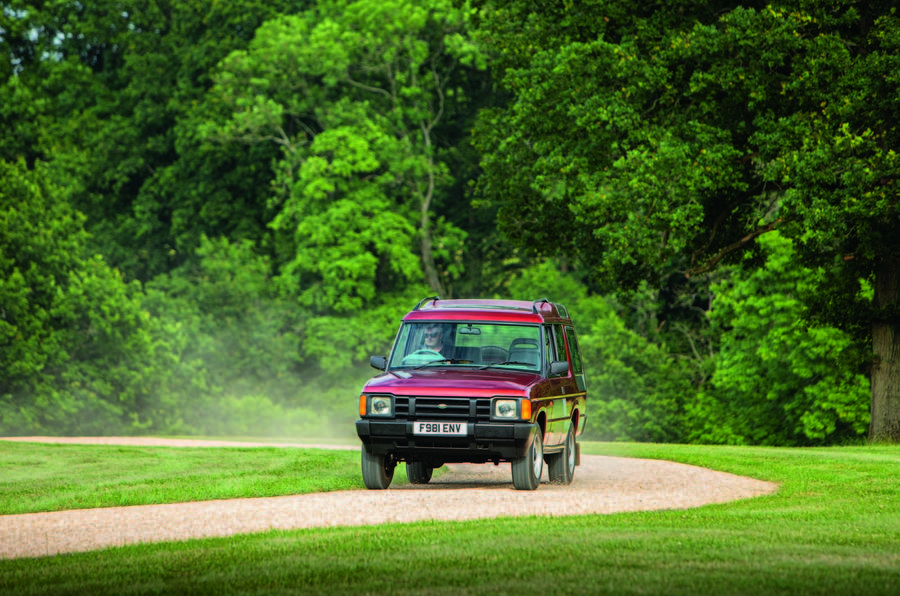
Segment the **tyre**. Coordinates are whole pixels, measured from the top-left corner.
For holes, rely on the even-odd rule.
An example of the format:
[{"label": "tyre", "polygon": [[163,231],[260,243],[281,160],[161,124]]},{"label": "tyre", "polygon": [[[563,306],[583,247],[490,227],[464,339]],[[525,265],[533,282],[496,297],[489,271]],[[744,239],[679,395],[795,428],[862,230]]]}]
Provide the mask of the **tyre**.
[{"label": "tyre", "polygon": [[365,485],[368,489],[379,490],[387,489],[390,485],[392,480],[396,463],[391,455],[377,455],[369,454],[363,445],[361,452],[361,465],[363,478]]},{"label": "tyre", "polygon": [[543,469],[543,447],[542,443],[543,439],[542,433],[539,428],[534,434],[525,456],[512,462],[512,475],[514,487],[518,490],[535,490],[539,487]]},{"label": "tyre", "polygon": [[576,452],[574,425],[570,425],[566,438],[563,451],[559,453],[548,456],[548,473],[550,482],[554,484],[568,485],[572,483],[574,477]]},{"label": "tyre", "polygon": [[431,480],[433,472],[433,468],[426,463],[420,462],[407,462],[406,466],[407,476],[411,484],[426,484]]}]

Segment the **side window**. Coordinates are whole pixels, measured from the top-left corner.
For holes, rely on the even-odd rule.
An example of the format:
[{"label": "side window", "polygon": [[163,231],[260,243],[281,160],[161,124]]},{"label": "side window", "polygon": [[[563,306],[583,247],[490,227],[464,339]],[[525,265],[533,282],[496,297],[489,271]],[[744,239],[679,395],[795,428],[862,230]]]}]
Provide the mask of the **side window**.
[{"label": "side window", "polygon": [[554,353],[552,341],[552,331],[550,326],[544,326],[543,330],[544,332],[544,341],[545,361],[547,365],[554,360]]},{"label": "side window", "polygon": [[566,327],[565,330],[572,357],[572,364],[575,375],[583,374],[583,366],[581,357],[574,328],[570,327]]},{"label": "side window", "polygon": [[553,325],[554,337],[556,352],[555,360],[567,360],[564,336],[563,338],[562,327],[559,325]]}]

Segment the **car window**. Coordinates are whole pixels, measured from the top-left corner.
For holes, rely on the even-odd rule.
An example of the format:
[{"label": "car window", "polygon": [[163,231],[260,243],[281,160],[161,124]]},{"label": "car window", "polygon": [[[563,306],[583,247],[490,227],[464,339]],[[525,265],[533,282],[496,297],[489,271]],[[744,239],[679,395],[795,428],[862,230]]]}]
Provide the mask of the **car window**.
[{"label": "car window", "polygon": [[555,353],[555,348],[552,335],[552,327],[548,325],[544,327],[544,343],[545,359],[548,363],[557,359]]},{"label": "car window", "polygon": [[571,353],[573,370],[575,374],[583,374],[583,367],[580,353],[574,328],[566,326],[565,331]]},{"label": "car window", "polygon": [[390,367],[447,366],[494,366],[540,370],[542,358],[540,326],[507,324],[452,322],[408,322],[403,324],[396,340],[390,363]]},{"label": "car window", "polygon": [[561,325],[553,325],[554,338],[556,349],[556,360],[567,360],[565,345],[565,340],[563,334]]}]

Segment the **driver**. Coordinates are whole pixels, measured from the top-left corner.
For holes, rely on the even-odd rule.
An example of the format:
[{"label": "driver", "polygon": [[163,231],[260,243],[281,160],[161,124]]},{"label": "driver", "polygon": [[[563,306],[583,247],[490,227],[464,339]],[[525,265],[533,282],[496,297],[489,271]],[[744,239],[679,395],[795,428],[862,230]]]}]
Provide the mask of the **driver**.
[{"label": "driver", "polygon": [[445,346],[443,339],[444,329],[438,325],[430,325],[426,327],[424,335],[424,349],[432,350],[440,353],[445,356],[443,353]]}]

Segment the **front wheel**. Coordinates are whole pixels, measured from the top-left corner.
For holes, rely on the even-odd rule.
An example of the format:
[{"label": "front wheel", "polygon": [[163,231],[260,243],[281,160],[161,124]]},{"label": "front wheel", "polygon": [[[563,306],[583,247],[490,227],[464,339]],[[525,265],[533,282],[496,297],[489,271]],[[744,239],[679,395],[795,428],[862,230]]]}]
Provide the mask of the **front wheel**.
[{"label": "front wheel", "polygon": [[568,485],[572,483],[574,476],[576,451],[574,426],[570,425],[566,438],[563,451],[548,457],[548,473],[550,482],[554,484]]},{"label": "front wheel", "polygon": [[361,452],[361,465],[364,483],[368,489],[377,490],[383,490],[388,488],[392,481],[396,463],[391,455],[377,455],[369,454],[363,445]]},{"label": "front wheel", "polygon": [[433,473],[433,468],[426,463],[420,462],[407,462],[406,466],[407,476],[411,484],[426,484],[431,480]]},{"label": "front wheel", "polygon": [[543,468],[543,439],[541,430],[539,428],[534,434],[528,449],[524,457],[517,459],[512,462],[512,476],[515,489],[520,490],[536,490],[540,484]]}]

